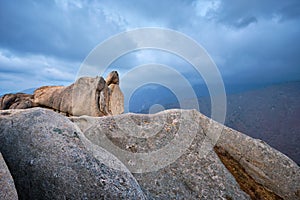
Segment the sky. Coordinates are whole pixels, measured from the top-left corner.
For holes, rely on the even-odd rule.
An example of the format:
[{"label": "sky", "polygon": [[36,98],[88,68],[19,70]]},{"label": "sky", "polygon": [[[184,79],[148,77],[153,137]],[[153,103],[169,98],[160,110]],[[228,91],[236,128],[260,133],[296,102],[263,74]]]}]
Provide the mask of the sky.
[{"label": "sky", "polygon": [[[0,94],[21,91],[30,88],[35,88],[45,85],[68,85],[75,81],[83,61],[95,47],[114,35],[139,28],[148,27],[156,27],[174,30],[184,34],[196,41],[205,49],[218,68],[224,81],[226,89],[254,86],[300,80],[300,0],[275,1],[271,0],[208,0],[164,0],[137,0],[128,1],[110,0],[104,1],[56,0],[34,1],[0,0]],[[141,50],[125,55],[114,62],[111,67],[119,71],[121,77],[129,70],[140,65],[150,63],[160,63],[176,68],[196,89],[198,84],[203,84],[203,80],[195,75],[194,69],[186,70],[189,63],[169,53],[151,50]],[[157,76],[159,70],[153,70],[152,73],[139,70],[136,77]],[[166,74],[163,78],[173,79]],[[140,87],[132,85],[126,85],[130,87]],[[103,74],[97,74],[96,70],[94,76]],[[125,86],[121,82],[121,88]],[[175,85],[179,82],[173,81]]]}]

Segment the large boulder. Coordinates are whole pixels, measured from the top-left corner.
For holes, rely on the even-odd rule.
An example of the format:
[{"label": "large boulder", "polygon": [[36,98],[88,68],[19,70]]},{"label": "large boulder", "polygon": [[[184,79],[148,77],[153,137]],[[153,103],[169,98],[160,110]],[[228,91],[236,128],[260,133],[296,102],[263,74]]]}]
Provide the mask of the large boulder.
[{"label": "large boulder", "polygon": [[95,145],[88,141],[79,129],[65,117],[50,110],[39,108],[32,108],[24,110],[10,110],[0,111],[0,150],[7,163],[14,180],[20,199],[145,199],[143,192],[135,179],[125,166],[115,157],[102,148]]},{"label": "large boulder", "polygon": [[0,199],[7,200],[16,200],[18,199],[17,192],[15,187],[14,182],[12,178],[8,168],[3,158],[1,152],[0,154]]},{"label": "large boulder", "polygon": [[[195,111],[170,110],[152,115],[145,115],[127,114],[111,117],[99,118],[82,116],[69,118],[78,125],[85,135],[94,143],[107,149],[118,157],[133,173],[146,194],[151,197],[165,199],[194,199],[198,198],[211,199],[217,198],[238,199],[248,199],[244,191],[253,199],[300,199],[300,167],[286,156],[260,140],[254,139],[220,124]],[[176,159],[168,161],[178,150],[178,146],[182,151],[182,155]],[[185,149],[185,138],[192,139],[190,146]],[[176,139],[182,141],[182,145],[172,142]],[[161,163],[167,163],[164,167]],[[146,163],[144,167],[142,163]]]},{"label": "large boulder", "polygon": [[11,109],[24,109],[34,107],[35,105],[33,101],[33,95],[21,93],[18,93],[14,94],[6,94],[2,97],[0,99],[0,110]]},{"label": "large boulder", "polygon": [[[44,86],[39,88],[34,91],[34,102],[38,105],[44,107],[51,108],[54,110],[58,110],[62,109],[60,107],[62,95],[62,93],[65,88],[64,86]],[[71,101],[71,97],[70,95],[70,99]],[[65,112],[67,112],[66,110]]]},{"label": "large boulder", "polygon": [[81,77],[74,83],[67,87],[61,86],[45,86],[37,89],[34,93],[34,102],[40,106],[50,108],[56,111],[64,113],[67,115],[78,116],[84,115],[95,116],[101,116],[110,115],[109,106],[109,91],[105,80],[101,77],[91,78],[93,77]]},{"label": "large boulder", "polygon": [[108,86],[109,90],[109,109],[112,114],[112,115],[116,115],[121,114],[124,112],[124,96],[119,86],[119,76],[117,72],[118,71],[112,71],[108,76],[106,79],[106,82]]},{"label": "large boulder", "polygon": [[153,115],[145,115],[127,114],[111,117],[99,118],[83,116],[81,117],[71,117],[70,119],[78,125],[86,136],[94,143],[107,149],[117,156],[132,172],[147,196],[154,199],[249,199],[248,195],[242,191],[232,175],[228,171],[214,151],[209,151],[206,155],[202,154],[201,149],[209,146],[212,147],[206,139],[204,131],[199,125],[197,119],[198,115],[196,111],[172,110]]}]

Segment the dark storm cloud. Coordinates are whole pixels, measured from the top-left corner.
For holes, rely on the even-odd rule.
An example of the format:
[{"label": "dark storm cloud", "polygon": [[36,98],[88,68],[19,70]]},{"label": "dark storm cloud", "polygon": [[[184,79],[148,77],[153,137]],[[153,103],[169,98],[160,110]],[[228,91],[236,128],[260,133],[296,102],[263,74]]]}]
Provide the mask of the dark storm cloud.
[{"label": "dark storm cloud", "polygon": [[[296,0],[281,1],[267,0],[262,1],[230,0],[208,0],[194,1],[182,0],[166,1],[158,0],[148,1],[144,0],[130,1],[81,1],[77,0],[69,1],[52,1],[0,1],[0,93],[8,88],[14,91],[44,84],[63,84],[71,82],[75,77],[80,64],[90,51],[98,44],[109,37],[122,31],[151,26],[169,28],[182,32],[191,37],[204,47],[212,57],[218,66],[226,83],[233,83],[274,82],[296,80],[300,79],[299,69],[300,33],[300,1]],[[137,63],[161,61],[179,69],[182,63],[158,53],[139,52],[138,55],[133,55],[116,63],[122,68],[121,73]],[[184,72],[187,76],[194,77],[192,73]],[[22,80],[16,84],[14,79]]]},{"label": "dark storm cloud", "polygon": [[111,35],[112,32],[118,33],[119,29],[113,25],[107,25],[111,22],[106,21],[102,10],[98,10],[92,7],[87,7],[88,4],[74,3],[68,3],[64,4],[65,1],[0,1],[0,30],[1,34],[0,41],[0,46],[13,52],[19,54],[42,54],[74,60],[82,60],[94,46]]},{"label": "dark storm cloud", "polygon": [[89,6],[90,2],[70,1],[0,1],[0,93],[11,91],[16,92],[31,87],[38,87],[44,85],[61,84],[68,84],[74,81],[78,68],[85,57],[97,44],[113,34],[120,32],[119,24],[114,21],[110,20],[109,16],[105,15],[104,11],[96,6]]},{"label": "dark storm cloud", "polygon": [[277,18],[281,20],[290,20],[299,18],[300,10],[300,2],[296,0],[279,1],[267,0],[262,1],[256,0],[250,1],[228,0],[224,0],[221,4],[220,9],[217,10],[214,15],[217,20],[226,24],[234,26],[237,22],[243,19],[252,17],[253,18],[268,19]]},{"label": "dark storm cloud", "polygon": [[238,28],[242,28],[247,26],[251,24],[252,23],[257,23],[257,19],[256,18],[252,16],[253,17],[246,17],[241,19],[234,24],[234,26]]}]

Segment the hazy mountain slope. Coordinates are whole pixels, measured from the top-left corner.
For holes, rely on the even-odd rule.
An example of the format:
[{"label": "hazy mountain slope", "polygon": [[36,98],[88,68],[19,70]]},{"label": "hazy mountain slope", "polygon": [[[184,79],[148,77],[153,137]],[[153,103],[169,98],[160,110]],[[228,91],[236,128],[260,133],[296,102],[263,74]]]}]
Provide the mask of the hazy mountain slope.
[{"label": "hazy mountain slope", "polygon": [[257,90],[228,96],[228,108],[226,121],[226,125],[247,134],[252,137],[261,139],[265,141],[270,145],[287,155],[299,164],[300,164],[300,99],[300,82],[294,82],[271,86]]}]

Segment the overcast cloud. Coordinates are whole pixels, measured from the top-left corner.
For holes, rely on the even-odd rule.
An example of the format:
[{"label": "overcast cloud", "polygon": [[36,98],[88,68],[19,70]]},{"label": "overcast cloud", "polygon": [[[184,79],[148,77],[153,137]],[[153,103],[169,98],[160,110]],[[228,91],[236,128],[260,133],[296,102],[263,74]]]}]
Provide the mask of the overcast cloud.
[{"label": "overcast cloud", "polygon": [[[296,0],[279,1],[267,0],[263,1],[229,0],[190,1],[186,0],[154,1],[139,0],[135,1],[66,1],[30,1],[2,0],[0,4],[0,94],[20,91],[28,88],[46,85],[67,85],[74,81],[80,66],[84,59],[94,47],[108,38],[120,32],[142,27],[160,27],[172,29],[182,32],[195,40],[204,47],[216,63],[228,88],[232,85],[253,85],[300,80],[300,69],[299,65],[300,57],[300,1]],[[179,69],[185,63],[176,59],[171,59],[172,55],[144,52],[136,52],[115,62],[121,75],[128,69],[137,65],[156,62],[161,62]],[[186,72],[185,68],[182,72],[187,77],[191,77],[192,84],[199,84],[193,75],[194,71]]]}]

